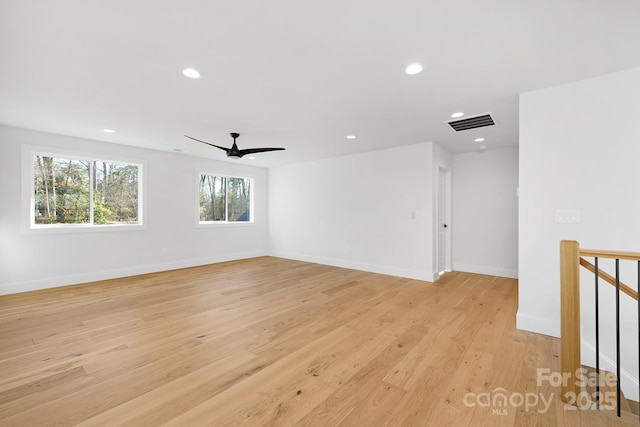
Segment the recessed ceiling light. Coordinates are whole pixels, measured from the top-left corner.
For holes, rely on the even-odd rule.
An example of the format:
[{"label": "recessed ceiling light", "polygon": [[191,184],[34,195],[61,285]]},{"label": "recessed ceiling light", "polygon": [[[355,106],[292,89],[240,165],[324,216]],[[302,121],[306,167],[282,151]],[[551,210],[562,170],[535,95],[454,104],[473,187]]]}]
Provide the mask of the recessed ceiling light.
[{"label": "recessed ceiling light", "polygon": [[196,70],[191,68],[187,68],[182,70],[182,74],[187,77],[194,79],[197,79],[201,77],[200,73]]},{"label": "recessed ceiling light", "polygon": [[356,135],[347,135],[346,138],[350,140],[356,139]]},{"label": "recessed ceiling light", "polygon": [[103,129],[104,132],[109,133],[115,133],[115,130],[104,128],[106,129]]},{"label": "recessed ceiling light", "polygon": [[481,142],[485,141],[485,138],[477,138],[473,140],[476,142]]},{"label": "recessed ceiling light", "polygon": [[405,72],[406,74],[413,75],[420,73],[423,69],[422,65],[421,65],[417,63],[413,63],[406,67]]},{"label": "recessed ceiling light", "polygon": [[464,113],[462,112],[458,112],[451,114],[451,117],[454,118],[458,118],[464,116]]}]

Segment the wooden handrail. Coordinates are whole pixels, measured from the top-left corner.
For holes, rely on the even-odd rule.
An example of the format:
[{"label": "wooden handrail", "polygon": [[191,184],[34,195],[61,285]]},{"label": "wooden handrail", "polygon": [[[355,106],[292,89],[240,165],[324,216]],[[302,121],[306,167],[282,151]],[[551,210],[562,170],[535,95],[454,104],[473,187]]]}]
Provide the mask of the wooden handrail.
[{"label": "wooden handrail", "polygon": [[[580,249],[577,241],[568,241],[562,240],[560,244],[560,285],[561,299],[560,303],[561,313],[561,349],[560,360],[562,376],[572,380],[581,366],[580,350],[581,346],[580,339],[580,265],[593,273],[597,272],[595,266],[582,257],[606,258],[624,260],[640,261],[640,253],[621,251],[609,251],[585,249]],[[571,380],[567,382],[563,381],[561,399],[568,403],[567,396],[578,396],[581,391],[578,381]],[[638,292],[618,280],[619,290],[638,301]],[[598,274],[604,281],[616,287],[616,279],[598,268]]]},{"label": "wooden handrail", "polygon": [[[638,293],[627,285],[622,282],[619,282],[620,286],[620,290],[624,293],[638,301]],[[608,283],[616,287],[616,279],[607,273],[599,269],[598,270],[598,275]],[[583,258],[580,258],[580,265],[584,267],[591,272],[595,274],[595,266]]]},{"label": "wooden handrail", "polygon": [[630,260],[640,261],[640,253],[636,252],[620,251],[610,251],[587,249],[580,249],[578,253],[582,256],[617,259]]}]

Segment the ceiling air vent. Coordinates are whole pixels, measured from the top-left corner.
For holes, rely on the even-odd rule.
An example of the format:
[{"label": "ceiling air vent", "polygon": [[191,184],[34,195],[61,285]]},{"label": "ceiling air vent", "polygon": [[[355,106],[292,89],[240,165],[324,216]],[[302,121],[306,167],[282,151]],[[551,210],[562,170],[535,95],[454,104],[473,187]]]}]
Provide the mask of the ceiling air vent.
[{"label": "ceiling air vent", "polygon": [[490,114],[485,114],[483,115],[457,120],[447,122],[455,131],[460,131],[473,129],[482,127],[496,125]]}]

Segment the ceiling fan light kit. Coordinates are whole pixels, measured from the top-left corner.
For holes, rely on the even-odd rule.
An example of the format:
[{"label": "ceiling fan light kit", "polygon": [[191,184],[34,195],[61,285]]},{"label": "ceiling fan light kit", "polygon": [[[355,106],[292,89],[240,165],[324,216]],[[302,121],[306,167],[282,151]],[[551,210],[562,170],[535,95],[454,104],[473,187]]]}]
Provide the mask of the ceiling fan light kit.
[{"label": "ceiling fan light kit", "polygon": [[263,147],[265,148],[238,149],[237,145],[236,140],[241,134],[233,132],[230,134],[233,139],[233,144],[231,148],[228,148],[209,143],[192,137],[184,134],[184,136],[191,139],[220,149],[226,152],[227,157],[234,159],[239,159],[248,154],[258,153],[262,152],[275,151],[285,150],[285,148]]}]

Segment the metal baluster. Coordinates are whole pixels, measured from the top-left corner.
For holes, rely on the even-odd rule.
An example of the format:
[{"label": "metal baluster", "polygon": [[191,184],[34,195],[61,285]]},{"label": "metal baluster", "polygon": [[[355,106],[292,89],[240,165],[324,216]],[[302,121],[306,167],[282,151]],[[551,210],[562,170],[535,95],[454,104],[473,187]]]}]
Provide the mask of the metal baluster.
[{"label": "metal baluster", "polygon": [[621,415],[621,392],[620,381],[621,377],[620,354],[620,284],[619,263],[619,259],[616,258],[615,262],[616,278],[616,371],[617,381],[616,390],[617,412],[617,416],[620,417]]},{"label": "metal baluster", "polygon": [[599,323],[599,285],[598,287],[599,276],[598,257],[595,257],[595,320],[596,326],[595,324],[596,366],[596,404],[597,410],[600,410],[600,403],[601,399],[600,392],[600,366],[599,362],[600,354]]}]

